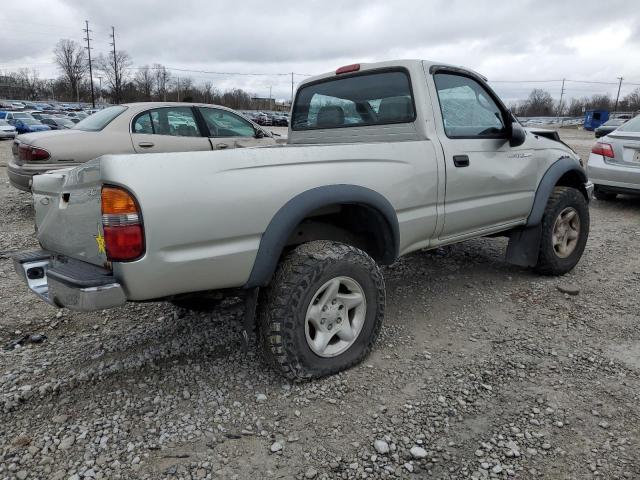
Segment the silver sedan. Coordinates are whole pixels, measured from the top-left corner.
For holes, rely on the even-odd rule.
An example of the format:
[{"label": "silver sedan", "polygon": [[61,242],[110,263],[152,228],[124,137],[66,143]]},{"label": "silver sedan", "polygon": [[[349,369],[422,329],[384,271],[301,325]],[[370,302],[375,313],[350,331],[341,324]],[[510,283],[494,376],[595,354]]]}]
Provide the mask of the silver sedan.
[{"label": "silver sedan", "polygon": [[106,154],[122,154],[220,150],[262,145],[271,145],[276,143],[273,135],[231,109],[220,106],[205,104],[148,102],[112,106],[93,114],[76,124],[73,128],[19,135],[13,145],[13,157],[8,166],[9,181],[14,187],[24,190],[30,190],[32,176],[56,169],[72,167]]},{"label": "silver sedan", "polygon": [[640,114],[611,133],[603,137],[593,146],[588,163],[588,169],[589,179],[595,184],[594,197],[603,200],[613,200],[617,194],[625,194],[640,195]]}]

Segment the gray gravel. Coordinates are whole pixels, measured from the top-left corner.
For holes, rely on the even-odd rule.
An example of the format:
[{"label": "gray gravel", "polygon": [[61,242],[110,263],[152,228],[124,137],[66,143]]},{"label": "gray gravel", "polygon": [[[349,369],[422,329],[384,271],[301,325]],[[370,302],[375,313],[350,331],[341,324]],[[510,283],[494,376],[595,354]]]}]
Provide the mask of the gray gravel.
[{"label": "gray gravel", "polygon": [[[0,167],[0,479],[75,479],[434,478],[640,478],[640,326],[640,200],[623,197],[616,201],[592,203],[592,233],[583,259],[575,271],[562,278],[546,278],[503,263],[505,239],[480,239],[439,250],[411,254],[385,270],[388,292],[387,320],[376,349],[362,365],[328,379],[291,385],[266,367],[253,350],[243,354],[239,332],[240,306],[229,302],[208,315],[183,312],[166,303],[133,304],[114,310],[84,314],[55,309],[38,301],[17,281],[8,252],[36,247],[29,196],[9,188],[5,168]],[[585,155],[593,139],[583,132],[564,130],[562,135]],[[1,142],[0,164],[9,157],[10,142]]]}]

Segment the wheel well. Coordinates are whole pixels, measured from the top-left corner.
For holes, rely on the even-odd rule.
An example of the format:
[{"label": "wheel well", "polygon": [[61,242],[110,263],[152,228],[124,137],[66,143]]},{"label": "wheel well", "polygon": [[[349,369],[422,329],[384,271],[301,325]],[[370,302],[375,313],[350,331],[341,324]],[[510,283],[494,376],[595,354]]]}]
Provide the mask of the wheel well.
[{"label": "wheel well", "polygon": [[363,204],[348,204],[335,204],[316,209],[306,216],[293,230],[286,243],[288,249],[310,241],[319,240],[331,240],[350,244],[367,252],[376,262],[387,264],[394,262],[396,255],[392,231],[387,221],[381,212],[374,208]]},{"label": "wheel well", "polygon": [[588,194],[585,187],[585,182],[586,180],[582,174],[575,170],[569,170],[562,175],[558,180],[555,186],[560,186],[571,187],[579,190],[585,197],[588,201]]}]

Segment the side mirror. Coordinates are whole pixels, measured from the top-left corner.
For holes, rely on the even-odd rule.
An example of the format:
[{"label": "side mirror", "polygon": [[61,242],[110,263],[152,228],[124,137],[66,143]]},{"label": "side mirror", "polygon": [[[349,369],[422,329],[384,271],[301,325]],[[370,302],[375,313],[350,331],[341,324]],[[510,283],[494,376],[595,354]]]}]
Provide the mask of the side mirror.
[{"label": "side mirror", "polygon": [[255,129],[255,135],[254,135],[256,139],[260,139],[265,137],[266,135],[266,134],[263,130],[256,128]]},{"label": "side mirror", "polygon": [[525,142],[526,138],[526,132],[522,126],[517,122],[512,122],[511,129],[511,133],[509,141],[510,147],[516,147],[521,145]]}]

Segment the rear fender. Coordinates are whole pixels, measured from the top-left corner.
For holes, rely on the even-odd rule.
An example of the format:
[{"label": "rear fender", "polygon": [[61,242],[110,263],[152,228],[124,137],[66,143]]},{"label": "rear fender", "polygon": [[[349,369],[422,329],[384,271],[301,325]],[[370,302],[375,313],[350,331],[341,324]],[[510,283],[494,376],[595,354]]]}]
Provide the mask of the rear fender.
[{"label": "rear fender", "polygon": [[287,241],[294,230],[300,223],[304,219],[316,210],[328,206],[338,204],[357,204],[367,206],[378,211],[385,219],[391,235],[392,245],[387,246],[383,260],[384,263],[391,263],[398,257],[400,236],[398,222],[395,210],[388,200],[379,193],[364,187],[353,185],[332,185],[315,188],[301,193],[290,200],[276,213],[262,236],[256,259],[249,279],[244,288],[260,287],[268,284],[276,268]]}]

